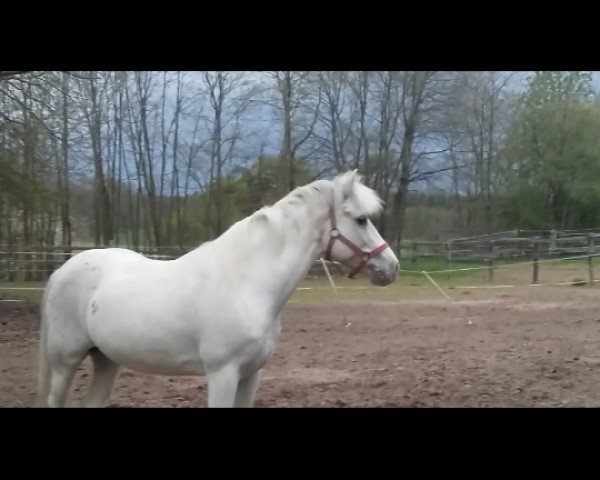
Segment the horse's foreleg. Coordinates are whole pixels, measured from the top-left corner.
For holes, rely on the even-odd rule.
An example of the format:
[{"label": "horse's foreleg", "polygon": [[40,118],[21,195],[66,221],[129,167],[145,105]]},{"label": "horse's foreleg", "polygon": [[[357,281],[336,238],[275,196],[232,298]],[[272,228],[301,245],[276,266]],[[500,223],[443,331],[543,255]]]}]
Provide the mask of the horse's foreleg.
[{"label": "horse's foreleg", "polygon": [[261,370],[259,370],[251,376],[240,381],[239,382],[235,402],[235,407],[242,408],[251,408],[254,404],[254,398],[260,382]]},{"label": "horse's foreleg", "polygon": [[236,395],[238,387],[239,377],[238,369],[228,366],[207,374],[208,386],[208,408],[230,408],[235,406]]}]

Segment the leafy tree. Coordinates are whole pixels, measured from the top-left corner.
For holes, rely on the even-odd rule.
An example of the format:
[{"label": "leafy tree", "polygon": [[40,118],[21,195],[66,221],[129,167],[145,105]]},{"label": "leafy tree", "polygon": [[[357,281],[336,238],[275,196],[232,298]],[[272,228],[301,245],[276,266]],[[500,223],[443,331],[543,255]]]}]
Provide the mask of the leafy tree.
[{"label": "leafy tree", "polygon": [[501,213],[506,216],[505,221],[521,227],[554,228],[564,229],[591,220],[598,221],[598,209],[583,208],[587,204],[598,204],[600,191],[596,180],[600,174],[600,107],[592,102],[593,92],[590,75],[582,72],[537,72],[529,79],[529,87],[522,99],[518,116],[513,126],[508,142],[505,169],[505,182],[506,192]]}]

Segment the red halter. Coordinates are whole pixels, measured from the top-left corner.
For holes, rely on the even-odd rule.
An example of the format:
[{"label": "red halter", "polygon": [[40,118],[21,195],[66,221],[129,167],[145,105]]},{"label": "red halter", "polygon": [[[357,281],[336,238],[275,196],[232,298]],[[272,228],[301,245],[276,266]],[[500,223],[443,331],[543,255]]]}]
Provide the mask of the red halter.
[{"label": "red halter", "polygon": [[339,239],[341,241],[353,251],[361,259],[361,263],[349,274],[349,278],[354,278],[364,267],[370,259],[380,254],[389,247],[388,243],[384,241],[382,244],[370,252],[362,250],[351,241],[341,234],[341,233],[337,228],[333,207],[330,207],[330,216],[331,222],[330,239],[325,254],[325,260],[331,261],[331,253],[335,240]]}]

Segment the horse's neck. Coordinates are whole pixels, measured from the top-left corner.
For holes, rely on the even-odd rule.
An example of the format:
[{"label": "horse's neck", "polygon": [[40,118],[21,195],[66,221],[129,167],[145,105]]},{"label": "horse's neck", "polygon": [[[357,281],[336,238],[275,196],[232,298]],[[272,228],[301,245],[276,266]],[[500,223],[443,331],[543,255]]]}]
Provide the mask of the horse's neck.
[{"label": "horse's neck", "polygon": [[275,274],[267,283],[271,284],[271,289],[279,289],[279,302],[283,305],[308,273],[314,262],[322,252],[322,240],[325,221],[328,216],[328,208],[319,206],[316,210],[305,209],[296,216],[284,220],[283,227],[285,232],[284,245],[272,259],[273,264],[268,267],[274,269]]},{"label": "horse's neck", "polygon": [[[329,213],[329,206],[323,200],[311,205],[305,204],[284,207],[270,213],[269,225],[265,227],[263,232],[256,234],[259,239],[255,241],[246,238],[242,241],[233,241],[233,235],[228,239],[224,238],[218,249],[223,248],[222,255],[235,250],[235,254],[231,259],[234,274],[239,281],[239,287],[252,289],[258,295],[263,295],[272,308],[279,311],[306,275],[321,252],[323,232]],[[248,223],[248,236],[253,237],[252,226]],[[252,222],[250,218],[245,222]]]}]

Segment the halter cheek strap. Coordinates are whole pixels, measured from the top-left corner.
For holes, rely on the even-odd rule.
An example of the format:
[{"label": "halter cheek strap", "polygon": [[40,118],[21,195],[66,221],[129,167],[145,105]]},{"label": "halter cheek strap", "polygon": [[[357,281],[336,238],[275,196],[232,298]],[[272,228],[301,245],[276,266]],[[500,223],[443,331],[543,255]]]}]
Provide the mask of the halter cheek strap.
[{"label": "halter cheek strap", "polygon": [[353,278],[363,269],[370,259],[380,254],[389,247],[388,243],[384,241],[381,245],[371,251],[365,251],[361,249],[343,235],[341,233],[337,228],[333,207],[330,207],[330,217],[331,223],[330,238],[325,253],[325,260],[331,261],[331,254],[333,246],[336,240],[339,240],[351,249],[361,260],[358,266],[349,274],[349,278]]}]

